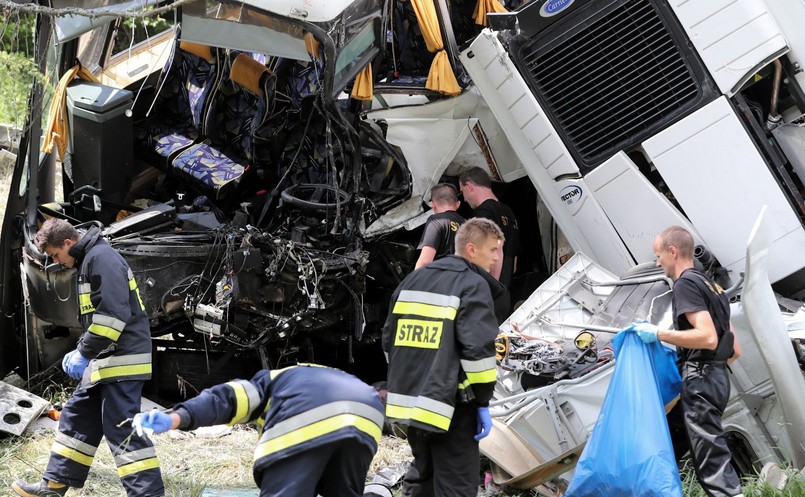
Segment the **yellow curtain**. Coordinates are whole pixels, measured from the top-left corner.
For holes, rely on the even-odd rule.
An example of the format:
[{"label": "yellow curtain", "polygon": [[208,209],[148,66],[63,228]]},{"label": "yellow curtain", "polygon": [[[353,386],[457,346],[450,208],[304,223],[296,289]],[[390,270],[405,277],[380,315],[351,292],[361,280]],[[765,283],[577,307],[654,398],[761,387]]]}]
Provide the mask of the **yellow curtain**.
[{"label": "yellow curtain", "polygon": [[475,21],[476,24],[481,25],[488,26],[488,22],[487,15],[489,12],[502,13],[507,11],[498,0],[478,0],[472,17]]},{"label": "yellow curtain", "polygon": [[367,101],[371,100],[373,95],[373,81],[372,66],[370,62],[356,77],[353,87],[351,97],[358,100]]},{"label": "yellow curtain", "polygon": [[461,91],[453,71],[443,43],[438,20],[433,0],[411,0],[419,25],[429,51],[436,53],[429,72],[426,88],[451,96],[458,95]]},{"label": "yellow curtain", "polygon": [[65,73],[60,80],[54,94],[50,107],[47,120],[47,126],[41,148],[42,152],[52,153],[54,143],[56,144],[60,159],[63,160],[66,154],[68,135],[68,121],[66,105],[66,91],[68,86],[75,77],[94,82],[99,82],[91,72],[79,64],[74,66]]}]

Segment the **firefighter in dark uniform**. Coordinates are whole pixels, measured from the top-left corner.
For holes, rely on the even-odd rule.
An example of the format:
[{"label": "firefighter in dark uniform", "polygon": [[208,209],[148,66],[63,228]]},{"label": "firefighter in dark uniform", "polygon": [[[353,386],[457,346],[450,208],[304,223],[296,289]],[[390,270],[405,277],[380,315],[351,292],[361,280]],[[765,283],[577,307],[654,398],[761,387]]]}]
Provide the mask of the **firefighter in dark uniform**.
[{"label": "firefighter in dark uniform", "polygon": [[253,477],[261,490],[260,497],[286,496],[303,497],[356,497],[362,495],[367,472],[378,446],[384,419],[382,403],[375,389],[343,371],[310,364],[294,366],[275,371],[261,370],[250,380],[237,380],[205,389],[196,397],[177,405],[171,414],[155,410],[136,415],[135,424],[139,431],[161,433],[172,429],[191,430],[201,426],[255,422],[262,433],[254,453]]},{"label": "firefighter in dark uniform", "polygon": [[650,323],[634,323],[629,327],[636,331],[644,342],[649,343],[659,340],[678,346],[683,384],[679,406],[681,408],[695,470],[700,484],[710,497],[730,497],[742,495],[739,477],[731,464],[732,457],[724,436],[721,419],[730,394],[730,384],[727,366],[740,355],[740,344],[731,330],[729,302],[723,290],[709,278],[695,269],[693,259],[694,241],[689,232],[680,226],[671,226],[657,236],[654,243],[654,251],[657,256],[657,266],[662,267],[666,275],[674,280],[673,295],[673,313],[675,330],[662,330]]},{"label": "firefighter in dark uniform", "polygon": [[96,226],[80,237],[74,227],[61,219],[48,219],[37,234],[37,245],[55,262],[68,267],[79,265],[78,290],[80,321],[85,330],[80,338],[76,349],[65,356],[62,365],[69,376],[81,382],[63,408],[59,423],[59,429],[43,479],[37,483],[13,482],[12,489],[21,496],[62,496],[71,487],[83,487],[101,438],[105,437],[114,457],[120,479],[129,496],[154,497],[165,495],[159,465],[153,446],[147,438],[132,438],[126,442],[132,431],[131,425],[122,421],[133,418],[140,410],[143,383],[151,377],[151,340],[150,329],[133,274],[124,259],[102,237]]},{"label": "firefighter in dark uniform", "polygon": [[407,426],[407,435],[414,459],[403,481],[403,496],[476,496],[480,482],[479,440],[489,434],[492,425],[488,407],[496,380],[495,339],[499,330],[493,311],[490,284],[483,276],[500,259],[500,243],[504,236],[493,221],[477,218],[463,223],[456,235],[456,254],[435,261],[409,274],[395,291],[383,332],[382,345],[389,361],[386,404],[386,417],[393,423]]}]

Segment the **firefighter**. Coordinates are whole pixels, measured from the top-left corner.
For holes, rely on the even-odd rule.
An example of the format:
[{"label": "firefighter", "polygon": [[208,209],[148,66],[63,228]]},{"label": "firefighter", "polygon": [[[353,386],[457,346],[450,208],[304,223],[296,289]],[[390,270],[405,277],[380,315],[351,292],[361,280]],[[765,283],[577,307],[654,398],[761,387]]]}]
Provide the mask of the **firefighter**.
[{"label": "firefighter", "polygon": [[165,495],[159,465],[153,446],[147,438],[133,438],[127,441],[132,430],[128,422],[140,411],[142,386],[151,376],[151,341],[150,328],[133,274],[125,260],[105,240],[96,226],[81,237],[73,226],[61,219],[48,219],[37,233],[37,246],[55,262],[67,267],[79,267],[78,285],[79,318],[84,330],[75,349],[64,356],[62,366],[68,376],[81,382],[62,410],[57,434],[43,479],[35,483],[15,481],[11,487],[20,496],[63,496],[69,487],[81,488],[84,484],[98,446],[104,436],[115,459],[120,479],[129,496],[154,497]]},{"label": "firefighter", "polygon": [[382,404],[376,390],[355,377],[339,370],[310,364],[304,364],[273,371],[261,370],[250,380],[237,380],[205,389],[197,397],[176,405],[171,413],[154,410],[138,414],[134,422],[139,433],[161,433],[172,429],[191,430],[199,427],[226,423],[230,425],[255,421],[262,433],[254,453],[253,475],[262,497],[283,496],[308,497],[354,497],[362,495],[367,471],[378,446],[384,419]]},{"label": "firefighter", "polygon": [[409,274],[395,291],[383,332],[382,345],[389,361],[386,406],[386,415],[392,423],[407,426],[407,435],[414,459],[403,480],[403,496],[475,496],[478,492],[480,467],[479,440],[489,434],[492,424],[488,408],[496,379],[495,340],[498,330],[493,308],[490,284],[484,276],[499,260],[503,234],[497,225],[488,219],[474,218],[464,223],[455,235],[456,254],[435,261]]}]

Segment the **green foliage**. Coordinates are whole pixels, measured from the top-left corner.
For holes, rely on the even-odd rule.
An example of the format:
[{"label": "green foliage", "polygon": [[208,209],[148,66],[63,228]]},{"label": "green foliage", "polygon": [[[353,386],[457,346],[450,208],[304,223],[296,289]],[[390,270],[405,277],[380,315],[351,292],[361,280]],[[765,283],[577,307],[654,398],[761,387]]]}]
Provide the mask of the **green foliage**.
[{"label": "green foliage", "polygon": [[30,14],[12,10],[6,9],[0,12],[0,29],[2,29],[2,34],[0,37],[0,49],[7,52],[19,53],[29,57],[33,57],[33,51],[35,39],[35,17]]},{"label": "green foliage", "polygon": [[131,47],[155,35],[172,27],[174,23],[173,13],[169,13],[153,16],[138,18],[125,18],[121,20],[115,37],[114,47],[112,53],[115,54],[127,50]]},{"label": "green foliage", "polygon": [[39,74],[33,60],[21,53],[15,53],[0,51],[0,123],[8,123],[20,128],[24,125],[27,110],[28,98],[33,81]]}]

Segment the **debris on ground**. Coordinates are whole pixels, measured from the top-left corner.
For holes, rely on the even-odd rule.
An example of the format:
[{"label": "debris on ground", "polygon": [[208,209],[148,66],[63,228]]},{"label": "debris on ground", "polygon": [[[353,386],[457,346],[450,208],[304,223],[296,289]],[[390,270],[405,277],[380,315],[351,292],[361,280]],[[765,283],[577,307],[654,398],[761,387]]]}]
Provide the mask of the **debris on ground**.
[{"label": "debris on ground", "polygon": [[44,399],[24,390],[0,380],[0,432],[3,432],[19,436],[27,429],[30,424],[38,418],[42,412],[49,408],[50,404]]}]

